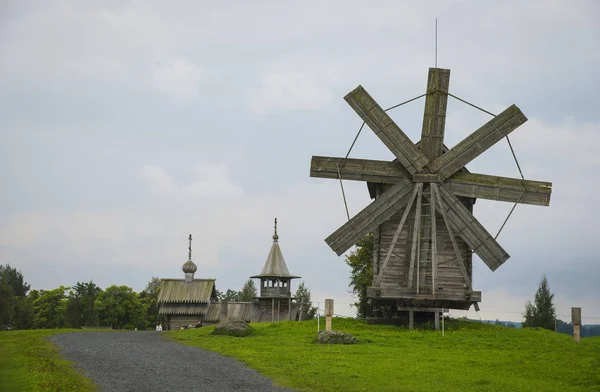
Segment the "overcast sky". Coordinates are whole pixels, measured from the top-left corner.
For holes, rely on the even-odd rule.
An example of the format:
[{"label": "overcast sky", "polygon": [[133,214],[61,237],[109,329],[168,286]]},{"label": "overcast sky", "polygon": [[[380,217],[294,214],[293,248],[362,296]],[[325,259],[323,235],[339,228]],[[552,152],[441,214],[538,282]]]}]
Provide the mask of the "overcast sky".
[{"label": "overcast sky", "polygon": [[[338,181],[308,177],[311,155],[344,156],[362,121],[342,98],[361,83],[384,108],[425,93],[428,68],[434,66],[434,25],[439,17],[438,67],[451,69],[450,92],[497,114],[514,102],[530,120],[510,136],[526,178],[554,182],[550,207],[518,206],[498,240],[512,257],[494,273],[474,257],[474,288],[482,291],[481,318],[520,321],[524,302],[533,295],[544,272],[555,294],[559,317],[570,320],[570,306],[581,306],[585,323],[600,323],[600,260],[597,252],[600,210],[598,204],[600,75],[600,4],[596,1],[402,1],[286,1],[220,2],[194,1],[2,1],[0,7],[0,262],[19,268],[33,288],[49,289],[91,279],[103,288],[116,283],[142,290],[151,277],[184,277],[180,267],[187,260],[187,235],[194,234],[193,259],[198,266],[196,277],[216,278],[218,290],[240,289],[249,276],[259,273],[271,246],[273,218],[278,216],[281,247],[291,273],[302,276],[316,301],[334,297],[338,314],[353,315],[348,285],[349,269],[323,240],[347,220]],[[452,147],[491,117],[452,99],[449,103],[445,142]],[[518,171],[504,140],[467,166],[474,172],[519,177]],[[420,100],[390,112],[395,121],[416,142],[420,136],[424,100]],[[474,214],[494,235],[513,206],[509,203],[478,200]],[[394,157],[367,127],[352,152],[351,157],[390,160]],[[365,183],[344,182],[351,215],[370,203]]]}]

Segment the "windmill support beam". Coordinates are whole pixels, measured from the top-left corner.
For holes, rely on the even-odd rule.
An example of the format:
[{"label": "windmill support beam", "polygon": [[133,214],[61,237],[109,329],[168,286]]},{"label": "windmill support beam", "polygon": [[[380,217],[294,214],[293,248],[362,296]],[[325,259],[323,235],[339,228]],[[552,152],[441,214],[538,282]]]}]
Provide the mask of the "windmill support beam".
[{"label": "windmill support beam", "polygon": [[386,268],[398,239],[403,228],[410,211],[415,198],[416,198],[419,191],[419,187],[415,185],[412,196],[410,200],[403,213],[401,220],[395,233],[391,244],[387,252],[386,256],[377,276],[375,280],[375,285],[379,285],[385,269]]},{"label": "windmill support beam", "polygon": [[[552,187],[552,182],[526,180],[473,173],[457,172],[445,181],[446,186],[450,189],[455,196],[466,197],[533,205],[548,206],[550,202]],[[409,174],[398,162],[332,157],[313,156],[311,161],[310,176],[317,178],[339,179],[336,165],[340,166],[341,180],[351,180],[385,184],[394,184],[403,179],[410,178]]]}]

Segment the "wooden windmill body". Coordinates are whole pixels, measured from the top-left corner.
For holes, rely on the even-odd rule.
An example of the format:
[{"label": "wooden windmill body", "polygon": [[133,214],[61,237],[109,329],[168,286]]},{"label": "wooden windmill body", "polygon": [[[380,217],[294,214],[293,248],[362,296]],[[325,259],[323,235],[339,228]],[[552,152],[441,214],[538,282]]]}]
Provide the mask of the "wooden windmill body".
[{"label": "wooden windmill body", "polygon": [[475,198],[546,206],[550,203],[551,183],[470,173],[464,166],[528,120],[514,104],[451,149],[443,145],[450,70],[431,67],[429,74],[421,141],[415,145],[361,85],[344,97],[347,102],[397,158],[393,162],[312,156],[310,173],[312,177],[367,181],[370,194],[375,200],[327,238],[326,243],[340,256],[368,233],[374,233],[373,281],[367,292],[368,298],[378,304],[395,306],[399,310],[433,311],[440,308],[467,309],[481,301],[481,292],[472,288],[472,253],[476,253],[491,270],[495,270],[509,258],[508,254],[472,214]]}]

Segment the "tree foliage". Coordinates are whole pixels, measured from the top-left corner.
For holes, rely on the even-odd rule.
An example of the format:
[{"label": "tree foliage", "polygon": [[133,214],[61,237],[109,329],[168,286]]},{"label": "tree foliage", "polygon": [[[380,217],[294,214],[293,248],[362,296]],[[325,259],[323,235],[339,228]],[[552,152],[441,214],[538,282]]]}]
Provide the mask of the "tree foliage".
[{"label": "tree foliage", "polygon": [[523,314],[524,319],[523,326],[526,327],[539,327],[551,330],[554,330],[556,316],[555,307],[553,302],[554,296],[550,289],[546,276],[544,275],[534,296],[534,302],[528,301],[525,305],[525,310]]},{"label": "tree foliage", "polygon": [[242,289],[239,294],[239,300],[242,301],[251,301],[258,296],[257,291],[257,289],[254,280],[250,279],[248,279],[244,285]]},{"label": "tree foliage", "polygon": [[98,312],[101,325],[111,326],[114,329],[123,329],[146,328],[146,320],[144,316],[145,312],[138,296],[131,287],[112,285],[100,294],[96,300],[96,305]]},{"label": "tree foliage", "polygon": [[318,310],[317,308],[312,306],[311,294],[310,290],[306,286],[304,281],[299,284],[295,294],[296,299],[295,301],[300,304],[300,308],[299,312],[302,316],[302,320],[310,320],[314,318]]},{"label": "tree foliage", "polygon": [[66,322],[68,327],[77,328],[83,326],[97,326],[99,321],[95,302],[98,296],[102,291],[94,282],[90,281],[91,282],[79,282],[70,289],[66,307]]},{"label": "tree foliage", "polygon": [[357,309],[357,318],[363,318],[372,316],[374,311],[373,306],[367,303],[367,287],[372,285],[373,275],[373,234],[368,234],[356,244],[356,249],[347,256],[345,261],[351,267],[350,278],[350,286],[353,292],[359,300],[353,304]]},{"label": "tree foliage", "polygon": [[22,273],[8,265],[0,265],[0,329],[12,328],[21,329],[32,327],[33,319],[33,309],[31,304],[26,295],[31,286],[25,282]]}]

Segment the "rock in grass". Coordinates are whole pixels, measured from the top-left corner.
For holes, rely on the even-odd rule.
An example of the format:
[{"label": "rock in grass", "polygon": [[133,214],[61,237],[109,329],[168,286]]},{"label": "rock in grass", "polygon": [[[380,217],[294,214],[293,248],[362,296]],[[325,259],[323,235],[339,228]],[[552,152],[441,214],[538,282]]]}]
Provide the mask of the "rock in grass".
[{"label": "rock in grass", "polygon": [[319,331],[317,338],[317,343],[326,344],[356,344],[360,340],[350,334],[339,331]]},{"label": "rock in grass", "polygon": [[218,323],[213,332],[214,335],[225,335],[236,336],[241,337],[250,335],[252,332],[252,328],[244,320],[226,317]]}]

